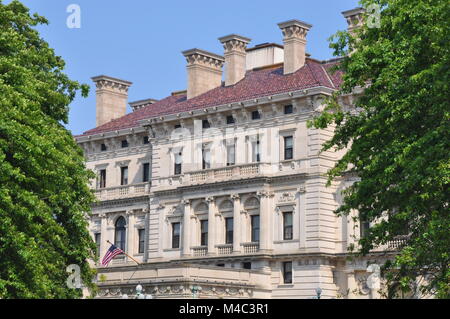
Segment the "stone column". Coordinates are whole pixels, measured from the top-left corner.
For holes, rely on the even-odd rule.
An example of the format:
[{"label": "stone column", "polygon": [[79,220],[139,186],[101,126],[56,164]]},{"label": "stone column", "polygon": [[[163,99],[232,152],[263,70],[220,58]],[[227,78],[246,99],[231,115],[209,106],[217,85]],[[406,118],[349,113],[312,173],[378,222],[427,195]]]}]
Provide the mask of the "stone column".
[{"label": "stone column", "polygon": [[105,213],[98,214],[101,219],[101,223],[100,234],[101,232],[100,239],[99,260],[101,263],[101,260],[105,254],[107,249],[109,249],[109,245],[106,241],[108,240],[107,233],[107,218]]},{"label": "stone column", "polygon": [[216,206],[215,202],[214,197],[209,197],[205,199],[208,204],[208,255],[216,255],[216,252],[215,247],[217,239],[215,214],[216,214]]},{"label": "stone column", "polygon": [[191,218],[192,212],[190,200],[183,200],[182,203],[184,206],[183,222],[182,233],[182,240],[183,238],[182,247],[182,255],[185,256],[190,256],[191,254],[191,242],[190,238],[192,230],[191,229]]},{"label": "stone column", "polygon": [[[126,229],[127,233],[126,234],[126,253],[130,255],[131,257],[132,255],[133,257],[135,245],[134,247],[133,237],[134,224],[134,214],[133,216],[134,211],[133,210],[129,210],[127,211],[126,212],[126,223],[127,221]],[[127,256],[126,258],[127,261],[132,261]]]},{"label": "stone column", "polygon": [[257,195],[260,199],[260,245],[259,249],[262,251],[267,251],[272,249],[273,237],[272,224],[271,203],[271,199],[274,195],[271,193],[266,191],[262,191],[257,193]]},{"label": "stone column", "polygon": [[239,194],[234,194],[230,196],[234,203],[233,212],[233,252],[237,253],[241,252],[241,218],[240,214],[241,208],[240,198]]},{"label": "stone column", "polygon": [[149,228],[150,223],[149,218],[150,212],[149,208],[147,208],[142,211],[145,213],[145,230],[144,247],[144,251],[143,262],[147,262],[149,258],[148,256],[149,254],[149,236],[150,238],[149,231],[150,226]]}]

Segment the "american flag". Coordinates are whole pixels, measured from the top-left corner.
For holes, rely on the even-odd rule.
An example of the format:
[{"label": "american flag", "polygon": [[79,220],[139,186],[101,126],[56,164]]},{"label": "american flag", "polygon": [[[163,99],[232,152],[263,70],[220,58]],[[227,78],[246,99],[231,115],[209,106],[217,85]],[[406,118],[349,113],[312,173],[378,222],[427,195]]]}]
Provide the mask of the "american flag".
[{"label": "american flag", "polygon": [[111,245],[111,246],[106,253],[102,260],[102,266],[107,266],[112,259],[116,256],[120,254],[124,253],[122,250],[114,245]]}]

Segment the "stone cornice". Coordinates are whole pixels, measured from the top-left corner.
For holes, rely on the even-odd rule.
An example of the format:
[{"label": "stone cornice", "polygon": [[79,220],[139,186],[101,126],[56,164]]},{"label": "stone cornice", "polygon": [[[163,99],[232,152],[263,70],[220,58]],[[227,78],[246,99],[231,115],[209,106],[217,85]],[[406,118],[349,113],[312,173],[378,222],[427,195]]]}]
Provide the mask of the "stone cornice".
[{"label": "stone cornice", "polygon": [[101,90],[105,89],[125,94],[127,93],[129,88],[132,84],[132,82],[127,81],[107,76],[103,75],[99,75],[101,76],[97,76],[90,78],[95,82],[97,90]]},{"label": "stone cornice", "polygon": [[246,53],[246,48],[247,44],[252,40],[250,39],[239,35],[233,34],[227,36],[221,37],[218,39],[223,45],[225,51],[225,55],[234,51],[237,52],[244,54]]},{"label": "stone cornice", "polygon": [[222,70],[221,69],[225,61],[223,57],[219,55],[206,51],[199,49],[195,48],[181,52],[186,58],[187,64],[188,62],[188,67],[196,65],[202,66],[218,70]]},{"label": "stone cornice", "polygon": [[291,20],[284,22],[278,24],[278,25],[282,31],[284,38],[284,40],[297,39],[304,41],[306,40],[306,36],[312,25],[302,21],[293,19],[295,20]]}]

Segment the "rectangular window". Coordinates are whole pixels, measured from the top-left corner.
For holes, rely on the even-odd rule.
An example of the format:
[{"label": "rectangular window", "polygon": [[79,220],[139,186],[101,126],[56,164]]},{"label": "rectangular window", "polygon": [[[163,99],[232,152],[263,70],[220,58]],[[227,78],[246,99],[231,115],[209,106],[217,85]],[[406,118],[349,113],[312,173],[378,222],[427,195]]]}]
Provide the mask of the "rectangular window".
[{"label": "rectangular window", "polygon": [[291,284],[292,282],[292,262],[283,262],[282,264],[283,270],[282,268],[283,276],[283,282],[286,284]]},{"label": "rectangular window", "polygon": [[182,153],[180,152],[175,154],[174,172],[174,175],[180,175],[182,172]]},{"label": "rectangular window", "polygon": [[123,148],[127,148],[129,145],[127,140],[122,140],[121,143],[121,147]]},{"label": "rectangular window", "polygon": [[291,136],[288,136],[284,137],[284,158],[285,160],[289,160],[293,159],[293,137]]},{"label": "rectangular window", "polygon": [[227,166],[235,165],[235,154],[236,156],[235,148],[235,144],[228,144],[226,148],[227,150]]},{"label": "rectangular window", "polygon": [[144,163],[143,166],[143,182],[147,182],[149,181],[150,173],[150,164],[148,163]]},{"label": "rectangular window", "polygon": [[283,240],[292,240],[293,238],[293,213],[291,212],[286,212],[284,213],[283,214]]},{"label": "rectangular window", "polygon": [[255,215],[251,216],[251,241],[254,242],[259,242],[260,236],[260,216],[258,215]]},{"label": "rectangular window", "polygon": [[205,147],[202,150],[202,169],[208,169],[210,168],[211,158],[211,153],[209,148]]},{"label": "rectangular window", "polygon": [[293,106],[291,105],[285,105],[284,108],[284,114],[292,114],[293,112]]},{"label": "rectangular window", "polygon": [[99,188],[105,188],[106,186],[106,169],[103,169],[99,171]]},{"label": "rectangular window", "polygon": [[207,129],[210,128],[210,124],[208,120],[204,119],[206,120],[202,120],[202,127],[203,129]]},{"label": "rectangular window", "polygon": [[201,235],[201,246],[207,246],[208,244],[208,220],[202,220],[200,221]]},{"label": "rectangular window", "polygon": [[235,120],[233,116],[232,115],[228,115],[226,118],[226,123],[229,124],[235,124]]},{"label": "rectangular window", "polygon": [[233,218],[225,218],[225,228],[226,234],[225,243],[228,244],[232,244],[233,242],[233,226],[234,228],[233,222]]},{"label": "rectangular window", "polygon": [[361,221],[360,224],[360,237],[363,238],[367,236],[369,232],[370,224],[369,222]]},{"label": "rectangular window", "polygon": [[101,149],[102,153],[103,151],[107,151],[107,147],[103,142],[101,145]]},{"label": "rectangular window", "polygon": [[144,253],[145,237],[145,229],[138,229],[138,253]]},{"label": "rectangular window", "polygon": [[143,139],[143,144],[149,144],[149,137],[148,136],[144,136]]},{"label": "rectangular window", "polygon": [[172,248],[179,248],[180,246],[180,223],[173,223],[172,226]]},{"label": "rectangular window", "polygon": [[259,139],[254,142],[252,142],[252,162],[260,162],[260,143]]},{"label": "rectangular window", "polygon": [[99,257],[100,255],[100,250],[101,238],[101,234],[99,233],[95,233],[94,235],[95,239],[96,249],[96,256]]},{"label": "rectangular window", "polygon": [[248,269],[248,270],[252,269],[251,264],[251,262],[243,262],[242,265],[243,269]]},{"label": "rectangular window", "polygon": [[370,222],[365,221],[362,217],[360,213],[359,215],[360,221],[360,238],[363,238],[367,236],[369,231],[370,226]]},{"label": "rectangular window", "polygon": [[259,111],[252,111],[251,115],[252,119],[252,120],[256,120],[260,119],[260,115]]},{"label": "rectangular window", "polygon": [[127,185],[128,183],[128,166],[124,166],[126,167],[121,167],[121,185]]}]

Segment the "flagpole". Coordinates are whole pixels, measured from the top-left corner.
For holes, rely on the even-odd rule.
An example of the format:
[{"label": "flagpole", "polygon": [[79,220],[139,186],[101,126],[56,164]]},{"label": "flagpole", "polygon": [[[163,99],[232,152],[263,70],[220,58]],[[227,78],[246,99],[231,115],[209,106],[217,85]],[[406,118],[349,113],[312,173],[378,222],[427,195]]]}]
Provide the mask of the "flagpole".
[{"label": "flagpole", "polygon": [[[131,259],[138,265],[141,265],[138,261],[129,255],[124,251],[122,249],[123,254],[124,254]],[[111,245],[113,245],[108,239],[107,242],[108,243]]]}]

